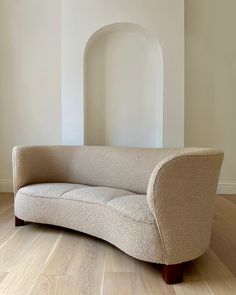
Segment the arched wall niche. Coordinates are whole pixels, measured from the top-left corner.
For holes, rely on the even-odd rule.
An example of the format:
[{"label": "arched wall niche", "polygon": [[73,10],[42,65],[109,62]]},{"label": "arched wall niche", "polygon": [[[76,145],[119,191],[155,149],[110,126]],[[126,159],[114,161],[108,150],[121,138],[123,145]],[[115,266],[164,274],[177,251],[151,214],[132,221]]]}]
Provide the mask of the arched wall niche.
[{"label": "arched wall niche", "polygon": [[141,26],[130,23],[115,23],[106,26],[95,32],[89,39],[85,48],[84,57],[84,138],[85,144],[94,145],[107,145],[124,146],[147,147],[161,147],[163,143],[163,57],[161,47],[159,41],[147,30]]},{"label": "arched wall niche", "polygon": [[[92,78],[84,82],[84,79],[89,76],[89,68],[86,64],[88,59],[86,57],[89,52],[93,52],[92,47],[96,49],[99,42],[95,41],[96,37],[100,39],[105,32],[112,29],[113,43],[118,43],[117,35],[122,35],[121,39],[127,37],[128,33],[121,32],[124,29],[136,34],[136,38],[134,43],[149,45],[159,44],[159,51],[163,51],[164,67],[163,101],[162,136],[162,146],[167,147],[180,147],[184,145],[184,0],[156,0],[149,3],[145,0],[119,0],[115,1],[99,0],[83,1],[85,0],[62,0],[61,15],[61,87],[62,109],[62,140],[63,144],[75,145],[83,145],[88,134],[86,136],[85,119],[86,114],[85,107],[88,95],[92,91],[87,83],[92,83]],[[146,42],[137,42],[138,36],[144,38]],[[126,24],[122,27],[116,25],[119,23]],[[135,141],[129,145],[137,145]],[[131,61],[136,57],[131,55]],[[83,73],[85,69],[88,73]],[[119,32],[113,32],[117,29]]]}]

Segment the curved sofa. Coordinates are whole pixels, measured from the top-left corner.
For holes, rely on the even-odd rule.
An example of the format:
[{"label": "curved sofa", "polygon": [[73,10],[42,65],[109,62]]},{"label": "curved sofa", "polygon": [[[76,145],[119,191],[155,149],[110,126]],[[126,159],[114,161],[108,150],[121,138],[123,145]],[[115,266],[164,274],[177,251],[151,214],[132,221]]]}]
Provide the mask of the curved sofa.
[{"label": "curved sofa", "polygon": [[166,283],[175,283],[182,280],[182,263],[196,258],[203,254],[208,247],[211,233],[214,201],[219,174],[223,158],[223,153],[215,149],[192,148],[174,149],[158,148],[125,148],[98,146],[27,146],[13,148],[13,180],[14,184],[16,225],[23,225],[24,221],[57,225],[83,232],[108,241],[129,255],[144,261],[163,264],[163,275]]}]

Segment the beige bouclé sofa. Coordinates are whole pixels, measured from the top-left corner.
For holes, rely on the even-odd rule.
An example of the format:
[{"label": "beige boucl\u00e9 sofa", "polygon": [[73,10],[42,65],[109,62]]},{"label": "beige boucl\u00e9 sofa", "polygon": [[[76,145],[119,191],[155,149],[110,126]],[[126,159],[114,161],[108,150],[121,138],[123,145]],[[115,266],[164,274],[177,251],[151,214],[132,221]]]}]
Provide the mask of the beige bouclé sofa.
[{"label": "beige boucl\u00e9 sofa", "polygon": [[196,148],[131,148],[100,146],[23,146],[13,148],[13,175],[15,199],[14,207],[17,226],[23,225],[25,221],[55,225],[69,228],[95,236],[111,243],[129,255],[144,261],[162,264],[164,280],[168,283],[176,283],[182,280],[183,263],[201,256],[208,247],[211,233],[214,202],[220,169],[224,154],[216,149]]}]

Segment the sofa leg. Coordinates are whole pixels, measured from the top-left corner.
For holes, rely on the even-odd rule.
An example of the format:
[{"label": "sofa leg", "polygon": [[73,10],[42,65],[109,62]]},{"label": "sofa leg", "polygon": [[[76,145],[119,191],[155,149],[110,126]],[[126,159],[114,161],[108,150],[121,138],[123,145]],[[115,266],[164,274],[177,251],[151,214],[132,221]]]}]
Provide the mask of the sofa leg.
[{"label": "sofa leg", "polygon": [[180,264],[168,265],[162,265],[162,274],[164,281],[168,284],[172,284],[181,283],[183,280],[183,263],[178,263]]},{"label": "sofa leg", "polygon": [[20,226],[24,226],[25,222],[24,224],[24,220],[22,220],[15,216],[15,225],[16,227]]}]

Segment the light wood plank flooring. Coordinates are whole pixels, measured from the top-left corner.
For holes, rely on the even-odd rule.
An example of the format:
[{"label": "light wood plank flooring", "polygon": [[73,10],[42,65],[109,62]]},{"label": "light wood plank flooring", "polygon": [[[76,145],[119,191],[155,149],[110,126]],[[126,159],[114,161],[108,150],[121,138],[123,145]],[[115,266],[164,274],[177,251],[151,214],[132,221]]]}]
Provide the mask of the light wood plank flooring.
[{"label": "light wood plank flooring", "polygon": [[62,294],[75,295],[83,294],[94,295],[98,294],[111,295],[116,294],[127,295],[131,294],[138,295],[150,294],[163,295],[236,295],[236,196],[217,196],[213,230],[210,248],[201,258],[187,264],[184,277],[184,283],[170,286],[163,282],[159,268],[155,265],[135,260],[104,241],[73,231],[50,226],[44,226],[36,224],[30,224],[18,228],[14,228],[13,201],[13,194],[0,194],[0,295],[8,294],[13,295],[47,295]]}]

